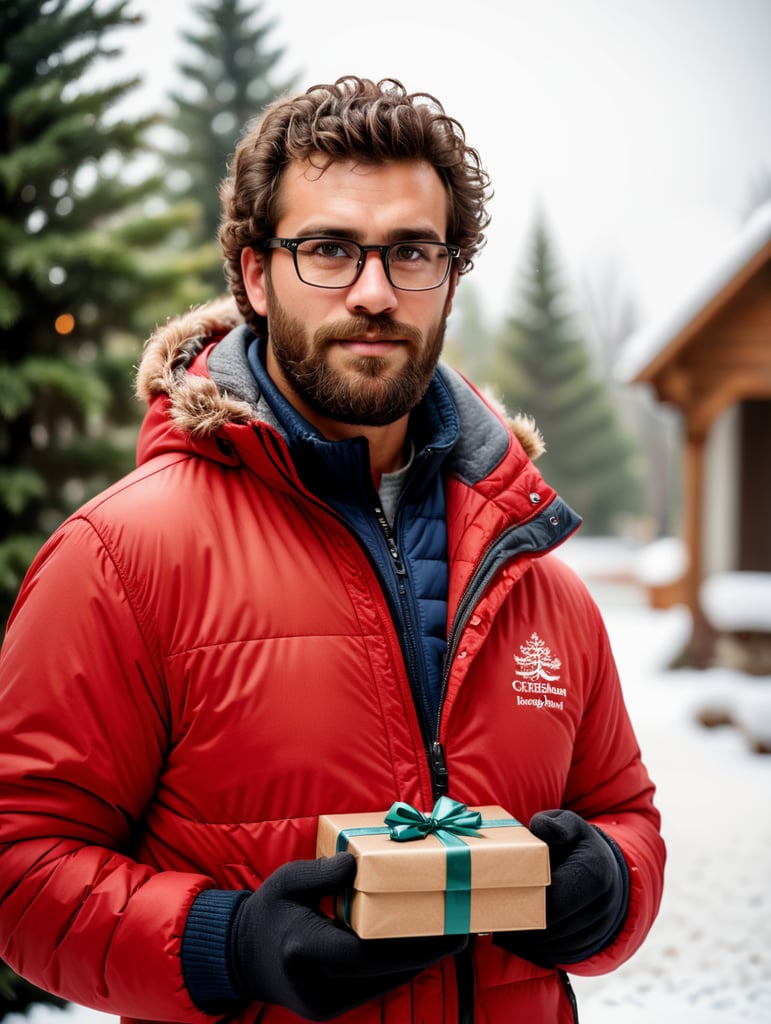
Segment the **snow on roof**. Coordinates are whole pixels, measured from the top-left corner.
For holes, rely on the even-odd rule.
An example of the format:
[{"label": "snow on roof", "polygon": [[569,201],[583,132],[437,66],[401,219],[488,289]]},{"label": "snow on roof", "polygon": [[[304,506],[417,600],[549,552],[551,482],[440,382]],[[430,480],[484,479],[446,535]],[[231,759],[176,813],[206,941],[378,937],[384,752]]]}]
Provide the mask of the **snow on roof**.
[{"label": "snow on roof", "polygon": [[681,302],[665,313],[662,317],[636,332],[629,338],[614,369],[615,376],[621,381],[627,383],[633,381],[646,366],[693,321],[696,316],[718,295],[762,248],[771,241],[771,201],[767,201],[754,212],[727,250],[716,263],[697,288]]}]

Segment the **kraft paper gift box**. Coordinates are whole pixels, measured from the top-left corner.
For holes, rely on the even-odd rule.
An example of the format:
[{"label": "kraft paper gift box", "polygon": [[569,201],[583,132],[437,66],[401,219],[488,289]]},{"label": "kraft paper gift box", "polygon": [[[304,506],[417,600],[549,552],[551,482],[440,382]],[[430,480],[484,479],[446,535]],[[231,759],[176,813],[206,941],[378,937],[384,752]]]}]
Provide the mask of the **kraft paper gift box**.
[{"label": "kraft paper gift box", "polygon": [[358,861],[354,887],[337,898],[336,912],[362,939],[534,929],[545,928],[545,888],[550,882],[548,846],[498,805],[469,808],[443,796],[428,815],[406,804],[396,802],[388,813],[338,814],[320,816],[317,840],[317,856],[330,856],[347,849]]}]

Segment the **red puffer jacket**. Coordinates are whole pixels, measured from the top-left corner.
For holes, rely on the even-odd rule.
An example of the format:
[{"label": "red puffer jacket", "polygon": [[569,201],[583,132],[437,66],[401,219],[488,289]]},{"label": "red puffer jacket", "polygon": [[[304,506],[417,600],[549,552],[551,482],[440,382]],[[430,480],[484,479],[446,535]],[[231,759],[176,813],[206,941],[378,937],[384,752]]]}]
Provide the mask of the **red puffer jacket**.
[{"label": "red puffer jacket", "polygon": [[[242,400],[222,395],[207,373],[208,345],[236,323],[232,308],[218,305],[171,324],[148,345],[139,384],[151,405],[141,438],[139,468],[85,506],[54,534],[31,567],[11,619],[0,662],[0,958],[40,986],[79,1003],[135,1019],[196,1022],[208,1019],[192,1005],[181,972],[180,944],[190,903],[205,887],[252,889],[286,860],[314,857],[318,814],[387,809],[396,798],[426,809],[434,804],[429,760],[385,597],[364,551],[347,527],[298,481],[280,433]],[[608,971],[634,953],[649,929],[660,902],[664,856],[652,786],[640,757],[599,613],[578,579],[547,552],[575,526],[502,418],[450,370],[440,370],[457,401],[463,427],[446,479],[450,569],[451,662],[439,723],[452,797],[470,805],[501,804],[523,822],[540,809],[567,806],[603,828],[623,849],[632,882],[626,926],[609,949],[570,971],[588,974]],[[479,936],[472,941],[475,1021],[569,1022],[574,1013],[561,973],[534,967]],[[344,1015],[347,1024],[458,1021],[455,963],[449,959],[378,1003]],[[280,1024],[298,1019],[279,1007],[252,1005],[239,1020]],[[537,659],[548,668],[550,691],[531,679]],[[491,563],[489,548],[501,535],[509,539]]]}]

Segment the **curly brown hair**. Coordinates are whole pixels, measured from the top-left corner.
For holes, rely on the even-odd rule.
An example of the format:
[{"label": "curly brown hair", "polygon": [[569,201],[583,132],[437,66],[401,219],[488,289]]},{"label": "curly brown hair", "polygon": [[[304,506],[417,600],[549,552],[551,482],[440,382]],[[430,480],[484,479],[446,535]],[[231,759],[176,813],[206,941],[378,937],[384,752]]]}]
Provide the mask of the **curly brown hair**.
[{"label": "curly brown hair", "polygon": [[243,318],[261,334],[266,330],[265,320],[254,312],[246,296],[240,266],[241,251],[248,246],[259,248],[273,234],[282,172],[290,161],[321,156],[322,168],[333,161],[350,158],[375,163],[397,160],[427,160],[439,173],[448,194],[449,221],[447,241],[460,246],[459,273],[469,272],[474,256],[484,244],[484,231],[490,219],[485,206],[491,194],[489,178],[477,151],[466,144],[464,129],[456,119],[449,117],[436,97],[426,93],[409,93],[397,79],[370,80],[346,75],[332,84],[314,85],[301,95],[283,98],[270,105],[256,122],[249,124],[236,149],[228,175],[221,187],[223,214],[220,237],[229,284]]}]

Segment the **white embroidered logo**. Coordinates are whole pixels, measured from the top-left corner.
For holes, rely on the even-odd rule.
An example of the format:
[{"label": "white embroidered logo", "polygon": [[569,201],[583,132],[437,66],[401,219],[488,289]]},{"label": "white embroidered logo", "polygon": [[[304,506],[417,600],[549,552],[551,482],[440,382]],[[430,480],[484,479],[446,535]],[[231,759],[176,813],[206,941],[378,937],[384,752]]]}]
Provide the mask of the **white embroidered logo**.
[{"label": "white embroidered logo", "polygon": [[518,667],[514,673],[519,677],[512,682],[512,687],[517,694],[517,706],[532,706],[540,709],[549,708],[564,711],[564,700],[554,700],[555,697],[565,698],[568,692],[565,688],[552,685],[560,681],[561,659],[552,656],[551,650],[537,633],[533,632],[526,644],[520,645],[520,655],[513,656]]}]

